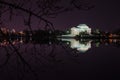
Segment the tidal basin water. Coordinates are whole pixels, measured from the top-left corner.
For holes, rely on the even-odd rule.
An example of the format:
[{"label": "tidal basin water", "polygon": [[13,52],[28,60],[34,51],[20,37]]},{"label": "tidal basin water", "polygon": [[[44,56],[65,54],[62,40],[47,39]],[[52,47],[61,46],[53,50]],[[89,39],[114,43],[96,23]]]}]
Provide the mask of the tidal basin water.
[{"label": "tidal basin water", "polygon": [[106,79],[107,80],[111,78],[118,77],[119,77],[120,67],[120,49],[119,45],[116,45],[114,39],[113,42],[106,41],[97,41],[91,41],[93,40],[81,41],[63,39],[60,43],[53,43],[49,42],[48,44],[39,44],[34,42],[30,43],[18,43],[14,45],[20,54],[16,53],[15,49],[10,45],[3,46],[3,44],[0,48],[0,80],[38,80],[51,79],[56,80],[75,79],[79,79],[90,80],[92,79],[99,80],[103,79],[102,80]]}]

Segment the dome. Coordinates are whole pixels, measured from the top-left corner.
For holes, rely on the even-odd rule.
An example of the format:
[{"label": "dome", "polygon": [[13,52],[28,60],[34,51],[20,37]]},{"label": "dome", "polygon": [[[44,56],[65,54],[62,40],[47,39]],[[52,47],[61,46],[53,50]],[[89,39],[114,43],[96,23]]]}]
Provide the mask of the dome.
[{"label": "dome", "polygon": [[80,24],[76,27],[83,29],[89,29],[89,27],[85,24]]}]

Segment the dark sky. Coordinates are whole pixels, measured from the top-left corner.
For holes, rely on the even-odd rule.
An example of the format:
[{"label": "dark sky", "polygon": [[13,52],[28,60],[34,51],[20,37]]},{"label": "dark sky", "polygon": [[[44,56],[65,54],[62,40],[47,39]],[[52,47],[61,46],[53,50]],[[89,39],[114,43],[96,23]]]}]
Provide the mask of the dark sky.
[{"label": "dark sky", "polygon": [[[90,0],[92,1],[91,3],[95,5],[95,8],[92,9],[87,11],[82,10],[78,11],[79,10],[75,10],[71,12],[62,13],[55,18],[49,20],[54,23],[55,28],[58,29],[62,30],[72,28],[70,27],[76,26],[83,23],[88,25],[89,26],[93,29],[98,28],[101,30],[106,31],[110,31],[118,29],[120,25],[119,20],[120,22],[120,11],[119,6],[120,8],[119,1],[120,0],[113,0],[115,1],[107,0]],[[14,18],[13,23],[15,24],[10,23],[12,22],[7,22],[8,25],[5,26],[10,26],[10,28],[15,28],[17,30],[21,30],[25,29],[24,25],[21,23],[20,22],[24,20],[20,18],[24,18],[22,17],[17,17],[19,18]],[[34,27],[35,28],[39,27],[38,26],[38,24],[37,24],[35,19],[33,19]],[[6,14],[5,15],[6,17]]]},{"label": "dark sky", "polygon": [[69,28],[73,26],[75,26],[79,24],[84,23],[91,27],[92,28],[98,28],[102,30],[109,31],[115,30],[119,28],[120,24],[119,22],[120,20],[120,9],[119,0],[112,0],[114,1],[108,0],[95,0],[91,3],[95,4],[95,8],[92,9],[88,11],[76,11],[70,12],[63,14],[59,15],[56,19],[53,20],[55,20],[54,23],[55,25],[59,30],[62,26],[62,29],[66,28],[65,29],[69,27]]}]

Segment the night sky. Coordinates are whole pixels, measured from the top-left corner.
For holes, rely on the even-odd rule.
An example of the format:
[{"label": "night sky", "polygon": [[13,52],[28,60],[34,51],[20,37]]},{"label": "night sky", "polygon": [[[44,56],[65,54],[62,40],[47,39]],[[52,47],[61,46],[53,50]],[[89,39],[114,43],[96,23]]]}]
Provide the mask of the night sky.
[{"label": "night sky", "polygon": [[120,0],[113,0],[115,1],[109,0],[110,1],[106,0],[94,0],[93,3],[95,6],[96,7],[88,11],[76,11],[70,12],[63,14],[59,15],[55,20],[54,22],[55,26],[59,29],[60,28],[64,29],[69,28],[73,26],[77,26],[79,24],[84,23],[91,27],[93,29],[99,28],[100,29],[104,31],[110,31],[118,29],[120,24],[119,22],[120,20],[120,11],[119,6],[120,8],[119,1]]},{"label": "night sky", "polygon": [[[55,28],[61,30],[61,29],[64,30],[68,29],[74,26],[76,26],[80,24],[86,24],[92,28],[93,29],[97,29],[95,28],[105,31],[112,31],[118,29],[120,24],[119,22],[120,20],[120,15],[119,17],[120,11],[119,6],[120,8],[119,1],[120,0],[113,0],[115,1],[108,0],[110,1],[104,0],[92,0],[91,2],[95,7],[89,10],[75,10],[63,13],[61,13],[57,16],[55,17],[57,18],[51,18],[47,19],[49,20],[53,23]],[[22,30],[27,28],[24,25],[23,20],[23,16],[17,16],[18,17],[13,17],[13,20],[9,22],[5,23],[7,27],[12,28],[10,29],[15,28],[17,30]],[[32,27],[34,28],[32,29],[37,29],[41,27],[42,26],[38,24],[36,19],[33,18],[32,23],[33,23]],[[7,14],[6,12],[5,17]],[[26,15],[24,16],[25,18],[26,16]],[[20,11],[19,13],[21,13]],[[8,16],[9,18],[9,15]]]}]

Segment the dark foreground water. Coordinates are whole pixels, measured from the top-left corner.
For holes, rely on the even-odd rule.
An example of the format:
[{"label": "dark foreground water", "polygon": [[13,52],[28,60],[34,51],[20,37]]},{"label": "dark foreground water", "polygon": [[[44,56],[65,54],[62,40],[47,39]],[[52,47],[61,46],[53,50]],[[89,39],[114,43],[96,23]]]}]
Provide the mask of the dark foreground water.
[{"label": "dark foreground water", "polygon": [[93,80],[91,79],[98,80],[110,80],[108,79],[119,77],[120,71],[120,48],[118,47],[112,46],[114,45],[103,44],[96,48],[94,44],[92,44],[90,49],[87,51],[83,53],[83,52],[76,51],[75,49],[71,49],[71,47],[65,44],[61,45],[54,44],[50,45],[46,44],[42,45],[36,44],[17,44],[16,47],[20,54],[16,53],[14,49],[9,45],[10,46],[4,46],[0,47],[0,80],[45,80],[43,79],[49,80],[67,80],[71,79],[76,80]]}]

